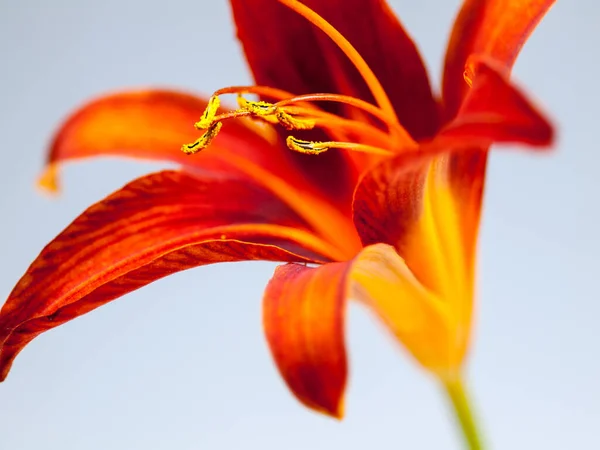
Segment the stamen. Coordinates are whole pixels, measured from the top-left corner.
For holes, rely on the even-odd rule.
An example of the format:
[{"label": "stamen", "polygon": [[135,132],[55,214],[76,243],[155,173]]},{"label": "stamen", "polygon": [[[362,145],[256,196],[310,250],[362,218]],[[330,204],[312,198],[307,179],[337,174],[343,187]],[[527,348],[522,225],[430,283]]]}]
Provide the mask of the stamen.
[{"label": "stamen", "polygon": [[284,111],[276,105],[265,101],[249,101],[239,94],[237,100],[240,108],[244,109],[261,118],[266,120],[271,123],[279,123],[289,130],[306,130],[314,128],[315,124],[314,120],[296,118]]},{"label": "stamen", "polygon": [[199,130],[204,130],[208,129],[213,122],[217,112],[220,106],[220,100],[218,96],[212,95],[209,100],[206,108],[199,121],[194,124],[194,127]]},{"label": "stamen", "polygon": [[387,125],[391,132],[393,129],[396,133],[395,138],[399,140],[403,146],[416,146],[415,142],[407,131],[398,123],[390,120],[390,117],[378,108],[371,104],[363,100],[345,95],[318,93],[316,94],[307,94],[285,99],[276,103],[275,106],[283,106],[300,102],[321,101],[334,102],[346,104],[353,106],[371,114],[379,119]]},{"label": "stamen", "polygon": [[222,126],[222,122],[218,121],[213,123],[208,127],[206,132],[198,139],[194,143],[182,145],[181,150],[186,154],[191,155],[197,153],[207,147],[212,141],[216,136],[220,130]]},{"label": "stamen", "polygon": [[[402,126],[376,106],[363,100],[345,95],[321,93],[295,96],[283,90],[262,86],[234,86],[221,89],[215,92],[209,101],[207,107],[199,121],[195,123],[195,128],[207,130],[196,142],[182,146],[182,150],[187,154],[194,154],[208,146],[220,130],[223,121],[234,118],[245,117],[255,117],[271,124],[279,124],[289,130],[309,130],[317,126],[327,129],[330,134],[341,141],[316,142],[299,140],[292,136],[287,138],[287,145],[291,150],[309,154],[318,154],[332,148],[345,149],[382,155],[390,155],[395,152],[384,148],[391,146],[404,150],[413,150],[419,147]],[[335,102],[352,106],[372,115],[387,125],[389,134],[368,122],[344,118],[322,110],[311,103],[316,101]],[[238,94],[237,101],[240,109],[216,115],[220,105],[219,94]],[[250,101],[243,97],[243,93],[255,94],[280,99],[277,103],[262,101]],[[381,146],[343,141],[349,137],[346,133],[367,138]]]},{"label": "stamen", "polygon": [[[292,115],[298,120],[309,120],[315,123],[315,127],[324,128],[332,136],[336,137],[336,140],[347,140],[348,133],[354,136],[359,136],[370,141],[377,142],[377,145],[384,147],[389,146],[391,142],[390,135],[386,132],[374,126],[369,123],[356,120],[343,118],[331,113],[306,107],[292,105],[281,107],[282,110]],[[303,116],[303,119],[297,119],[298,115]],[[304,118],[309,116],[310,119]]]},{"label": "stamen", "polygon": [[260,117],[267,116],[272,116],[277,113],[277,109],[275,105],[271,103],[263,101],[250,101],[239,95],[237,98],[238,105],[243,109],[247,110],[256,115]]},{"label": "stamen", "polygon": [[331,147],[325,142],[316,142],[300,140],[292,136],[288,136],[286,139],[286,143],[289,148],[294,151],[307,154],[317,155],[326,151]]},{"label": "stamen", "polygon": [[315,121],[310,119],[303,119],[294,117],[283,110],[279,110],[276,115],[277,119],[282,126],[288,130],[309,130],[315,128]]},{"label": "stamen", "polygon": [[369,88],[375,100],[381,109],[389,116],[389,120],[399,124],[395,111],[384,89],[374,73],[360,54],[344,36],[328,22],[313,10],[296,0],[280,0],[278,1],[288,7],[302,16],[326,34],[342,51],[347,56],[358,71]]},{"label": "stamen", "polygon": [[[390,119],[390,117],[380,109],[374,105],[361,99],[341,94],[320,93],[295,96],[289,92],[278,89],[265,86],[233,86],[220,89],[212,95],[233,94],[255,94],[269,97],[279,100],[274,106],[280,107],[285,105],[298,103],[305,104],[309,107],[314,108],[314,115],[321,114],[326,114],[333,115],[323,111],[310,103],[316,101],[322,101],[333,102],[350,105],[366,112],[376,117],[388,126],[393,135],[392,140],[401,142],[397,147],[416,147],[416,143],[402,125]],[[246,104],[241,104],[238,96],[238,103],[242,109]],[[248,101],[242,97],[243,101]],[[356,121],[356,123],[364,123]]]},{"label": "stamen", "polygon": [[[263,101],[249,101],[238,92],[249,90],[245,87],[222,88],[229,93],[238,93],[237,99],[240,109],[216,115],[221,103],[217,93],[212,95],[199,121],[195,123],[195,128],[207,130],[196,142],[182,146],[182,150],[187,154],[195,154],[208,146],[220,130],[223,121],[234,118],[253,116],[272,124],[279,124],[290,130],[309,130],[317,126],[327,129],[332,136],[342,140],[347,139],[347,132],[369,139],[382,147],[356,143],[332,141],[325,144],[289,138],[288,145],[291,149],[305,153],[317,154],[330,148],[342,148],[379,154],[391,154],[382,148],[398,142],[383,131],[369,123],[340,117],[317,108],[309,101],[334,101],[351,105],[367,112],[387,123],[389,127],[397,127],[394,123],[387,122],[388,118],[383,112],[373,105],[357,98],[334,94],[312,94],[285,99],[275,104]],[[282,92],[270,92],[278,96],[283,96]],[[251,90],[262,90],[262,87],[251,87]],[[415,143],[411,140],[402,145],[410,145]]]},{"label": "stamen", "polygon": [[289,148],[294,151],[306,154],[317,155],[334,148],[339,149],[344,149],[380,155],[389,156],[394,154],[393,152],[377,147],[369,145],[356,143],[346,142],[326,141],[328,142],[308,141],[301,140],[289,135],[286,139],[286,143]]},{"label": "stamen", "polygon": [[[210,99],[206,109],[195,127],[206,131],[196,142],[182,146],[182,150],[187,154],[193,154],[208,146],[220,130],[223,121],[239,117],[258,118],[272,124],[279,124],[289,130],[309,130],[317,126],[327,129],[328,133],[341,141],[330,141],[324,142],[304,141],[289,135],[286,140],[288,147],[294,151],[310,154],[319,154],[332,148],[345,149],[382,155],[392,155],[396,152],[385,148],[389,147],[395,150],[414,150],[418,148],[417,144],[399,122],[392,105],[379,80],[364,59],[345,37],[317,13],[297,0],[277,0],[281,3],[302,16],[326,34],[350,60],[360,74],[370,90],[378,106],[357,98],[338,94],[320,93],[296,96],[283,90],[264,86],[233,86],[217,90]],[[326,101],[344,104],[357,108],[379,119],[387,128],[387,133],[371,122],[349,119],[324,111],[311,103],[319,101]],[[217,114],[220,104],[219,96],[224,94],[238,94],[238,110]],[[255,94],[265,98],[272,98],[276,103],[261,101],[249,101],[241,94]],[[361,142],[368,138],[370,142],[382,143],[382,147],[363,143],[343,142],[349,137],[358,136]]]}]

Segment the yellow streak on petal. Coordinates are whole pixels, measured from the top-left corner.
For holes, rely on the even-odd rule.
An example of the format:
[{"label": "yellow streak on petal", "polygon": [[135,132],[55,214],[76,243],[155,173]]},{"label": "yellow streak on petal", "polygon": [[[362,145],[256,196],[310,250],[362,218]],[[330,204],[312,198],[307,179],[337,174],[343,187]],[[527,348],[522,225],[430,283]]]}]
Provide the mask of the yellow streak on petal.
[{"label": "yellow streak on petal", "polygon": [[431,165],[423,194],[423,210],[421,216],[410,232],[410,239],[407,239],[403,254],[410,265],[410,269],[423,284],[438,295],[447,307],[449,316],[453,323],[453,332],[448,343],[452,349],[461,349],[451,351],[461,362],[469,343],[474,296],[472,271],[466,266],[467,262],[456,205],[457,201],[446,177],[447,171],[444,167],[446,163],[445,157],[434,158]]},{"label": "yellow streak on petal", "polygon": [[474,286],[473,271],[467,265],[467,257],[465,250],[460,218],[458,214],[457,202],[462,200],[456,198],[451,188],[447,177],[448,171],[446,167],[447,156],[436,158],[432,171],[430,183],[436,186],[435,195],[430,195],[430,201],[437,225],[437,231],[441,241],[442,251],[445,261],[445,273],[448,279],[448,285],[444,293],[444,297],[455,319],[455,345],[461,348],[461,358],[463,357],[469,342],[474,299]]},{"label": "yellow streak on petal", "polygon": [[449,310],[441,297],[420,283],[393,247],[383,244],[377,244],[365,248],[356,259],[351,270],[351,285],[353,298],[367,305],[382,321],[396,338],[415,358],[421,365],[437,374],[445,374],[456,370],[461,361],[457,355],[457,350],[453,345],[454,323]]}]

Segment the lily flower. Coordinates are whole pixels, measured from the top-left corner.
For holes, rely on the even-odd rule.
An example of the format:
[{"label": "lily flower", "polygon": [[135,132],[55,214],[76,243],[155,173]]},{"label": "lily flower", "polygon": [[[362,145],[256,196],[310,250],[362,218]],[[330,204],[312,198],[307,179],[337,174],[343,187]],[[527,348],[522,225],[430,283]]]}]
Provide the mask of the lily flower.
[{"label": "lily flower", "polygon": [[[153,173],[137,179],[87,209],[45,247],[10,294],[0,313],[0,376],[4,380],[18,352],[40,334],[170,274],[201,265],[231,261],[262,260],[282,262],[264,291],[264,330],[277,367],[292,392],[305,406],[341,418],[348,371],[344,335],[346,303],[350,298],[366,304],[413,357],[444,384],[459,411],[465,406],[460,378],[469,346],[474,299],[475,255],[488,149],[492,143],[521,143],[537,150],[550,146],[554,130],[541,112],[509,79],[510,70],[524,42],[554,1],[550,0],[465,0],[454,24],[446,56],[441,99],[432,93],[427,73],[416,46],[384,0],[254,0],[230,0],[237,31],[257,86],[225,87],[207,98],[165,90],[116,93],[94,100],[73,113],[59,129],[52,144],[42,185],[54,189],[60,163],[104,154],[176,162],[181,168]],[[224,95],[237,94],[239,107],[230,111],[220,106]]]}]

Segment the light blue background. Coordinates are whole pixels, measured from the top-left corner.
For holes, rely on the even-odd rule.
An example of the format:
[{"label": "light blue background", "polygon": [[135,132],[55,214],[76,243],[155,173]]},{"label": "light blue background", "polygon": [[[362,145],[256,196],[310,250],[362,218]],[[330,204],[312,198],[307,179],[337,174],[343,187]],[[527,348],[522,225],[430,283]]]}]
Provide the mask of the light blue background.
[{"label": "light blue background", "polygon": [[[438,387],[405,356],[366,311],[352,305],[348,335],[352,370],[347,402],[347,417],[340,423],[308,411],[291,397],[272,364],[261,329],[260,297],[275,265],[266,263],[241,263],[200,268],[169,277],[36,339],[17,359],[8,380],[0,386],[0,450],[58,449],[62,450],[321,449],[458,449],[460,441]],[[556,152],[546,157],[501,149],[495,152],[490,165],[480,249],[478,321],[469,377],[489,442],[497,449],[600,449],[600,391],[598,273],[599,176],[598,134],[600,13],[596,1],[562,1],[551,11],[527,45],[515,69],[515,79],[543,104],[561,128]],[[5,297],[41,248],[82,210],[131,179],[161,167],[146,163],[98,161],[69,165],[64,172],[64,195],[51,201],[34,188],[49,137],[61,118],[92,96],[124,87],[170,86],[208,93],[222,86],[249,83],[249,75],[236,41],[225,1],[60,0],[0,0],[0,125],[1,147],[0,297]],[[458,0],[392,1],[422,50],[438,84],[443,51]]]}]

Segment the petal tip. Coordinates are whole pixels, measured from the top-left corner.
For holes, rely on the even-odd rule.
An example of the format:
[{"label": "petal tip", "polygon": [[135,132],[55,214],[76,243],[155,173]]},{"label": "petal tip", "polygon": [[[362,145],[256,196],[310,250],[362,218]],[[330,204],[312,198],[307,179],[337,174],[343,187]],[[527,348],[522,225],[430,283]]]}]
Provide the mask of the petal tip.
[{"label": "petal tip", "polygon": [[42,191],[47,194],[56,195],[60,192],[60,187],[58,181],[58,172],[57,168],[55,164],[50,164],[43,172],[39,177],[36,184],[38,188]]},{"label": "petal tip", "polygon": [[4,354],[0,346],[0,383],[5,381],[10,371],[14,359],[14,355],[8,355]]},{"label": "petal tip", "polygon": [[337,421],[341,421],[344,419],[345,413],[344,402],[340,401],[336,408],[329,413],[330,417],[337,420]]},{"label": "petal tip", "polygon": [[320,401],[317,399],[309,399],[303,398],[294,392],[296,396],[305,406],[314,411],[329,417],[338,421],[344,420],[345,413],[344,402],[343,398],[337,399],[339,400],[333,402],[329,401]]}]

